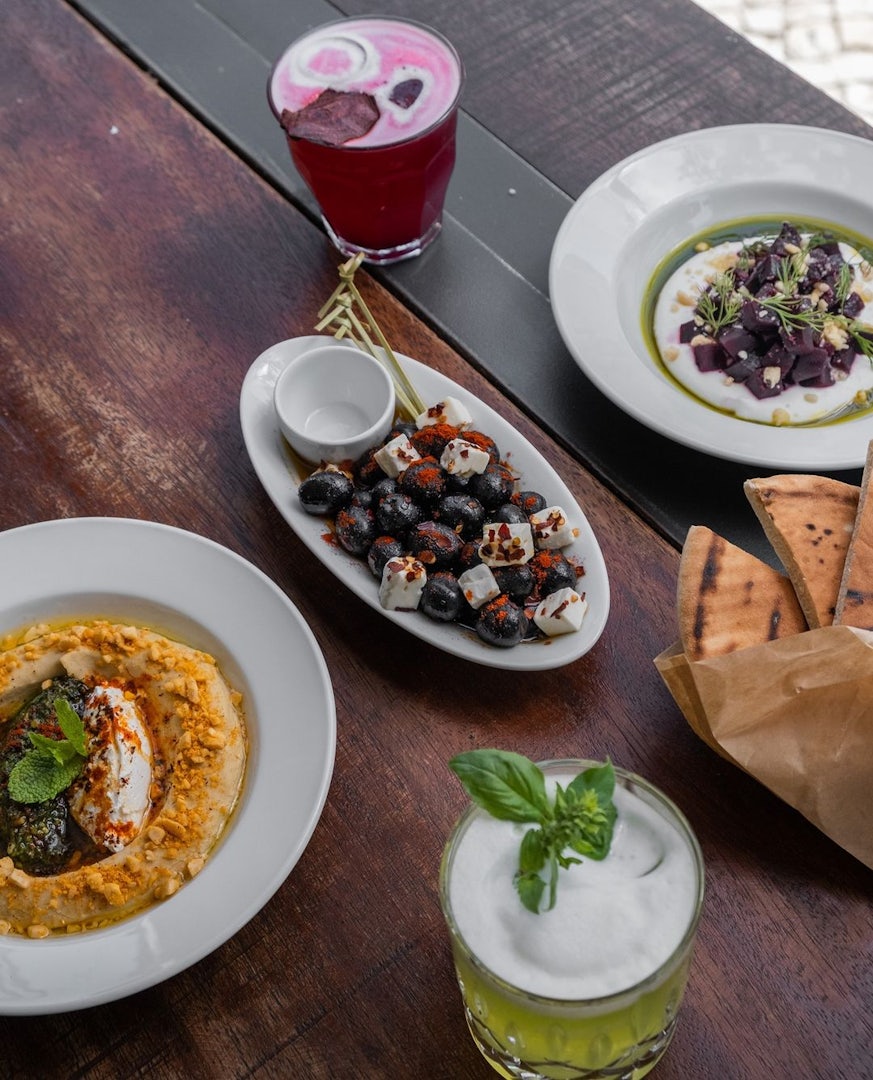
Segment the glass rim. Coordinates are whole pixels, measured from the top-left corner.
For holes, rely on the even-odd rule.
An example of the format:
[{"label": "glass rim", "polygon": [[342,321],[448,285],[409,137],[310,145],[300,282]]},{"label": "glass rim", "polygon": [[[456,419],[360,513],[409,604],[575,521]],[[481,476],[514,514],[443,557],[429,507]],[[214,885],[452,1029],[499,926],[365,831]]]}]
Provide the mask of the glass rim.
[{"label": "glass rim", "polygon": [[[705,889],[705,866],[699,842],[687,818],[669,796],[649,781],[635,773],[614,765],[616,777],[644,789],[669,811],[690,848],[696,873],[697,885],[694,908],[685,933],[666,959],[648,975],[634,984],[599,997],[561,998],[548,996],[524,989],[499,975],[480,959],[458,928],[450,903],[448,884],[452,858],[458,842],[472,818],[488,813],[474,803],[467,806],[455,823],[443,850],[440,869],[439,890],[440,906],[451,935],[464,950],[466,959],[504,991],[549,1008],[604,1008],[615,1005],[628,997],[639,997],[689,950],[694,940],[702,911]],[[541,770],[580,766],[584,769],[604,764],[593,759],[561,758],[535,762]]]},{"label": "glass rim", "polygon": [[[446,121],[458,108],[460,98],[465,82],[466,74],[460,54],[450,40],[438,30],[418,20],[405,17],[376,13],[372,15],[353,15],[319,24],[300,35],[287,45],[271,67],[267,82],[267,100],[274,117],[281,123],[281,113],[277,110],[272,94],[273,79],[278,68],[290,50],[316,33],[331,27],[348,26],[352,23],[371,22],[400,23],[416,27],[444,44],[455,59],[458,71],[458,88],[451,102],[432,123],[414,134],[387,142],[364,146],[351,146],[344,144],[333,144],[310,139],[297,139],[314,145],[347,153],[367,153],[400,146],[421,139]],[[286,138],[294,138],[286,133]]]}]

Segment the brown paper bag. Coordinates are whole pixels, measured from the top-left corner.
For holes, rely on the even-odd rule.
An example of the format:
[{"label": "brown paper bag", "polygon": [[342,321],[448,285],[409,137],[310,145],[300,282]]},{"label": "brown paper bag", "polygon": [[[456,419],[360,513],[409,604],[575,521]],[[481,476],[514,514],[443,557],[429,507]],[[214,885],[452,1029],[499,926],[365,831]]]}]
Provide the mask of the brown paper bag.
[{"label": "brown paper bag", "polygon": [[844,626],[829,626],[706,660],[691,663],[673,646],[654,661],[691,727],[704,741],[759,780],[866,865],[873,867],[873,633]]}]

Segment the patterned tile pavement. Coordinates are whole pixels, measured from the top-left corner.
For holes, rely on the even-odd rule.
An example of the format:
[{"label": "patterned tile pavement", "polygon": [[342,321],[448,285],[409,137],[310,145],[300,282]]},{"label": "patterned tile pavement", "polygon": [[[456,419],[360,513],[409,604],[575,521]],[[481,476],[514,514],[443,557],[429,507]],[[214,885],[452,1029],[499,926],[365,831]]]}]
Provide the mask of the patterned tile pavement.
[{"label": "patterned tile pavement", "polygon": [[873,0],[696,0],[702,7],[832,97],[873,125]]}]

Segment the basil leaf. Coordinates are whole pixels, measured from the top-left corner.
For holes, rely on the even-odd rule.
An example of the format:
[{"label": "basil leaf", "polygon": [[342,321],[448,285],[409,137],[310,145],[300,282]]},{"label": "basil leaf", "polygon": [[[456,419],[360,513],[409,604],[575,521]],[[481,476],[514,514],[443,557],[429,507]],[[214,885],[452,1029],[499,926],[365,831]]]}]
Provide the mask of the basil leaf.
[{"label": "basil leaf", "polygon": [[[568,849],[593,860],[603,860],[609,852],[617,814],[613,801],[616,774],[610,761],[586,770],[564,788],[556,783],[553,806],[546,794],[545,779],[540,769],[528,759],[515,753],[491,749],[470,751],[456,756],[448,763],[472,800],[496,819],[517,822],[535,822],[539,827],[524,832],[519,849],[519,865],[512,881],[523,904],[530,912],[539,913],[546,886],[550,892],[546,911],[555,907],[559,869],[568,869],[582,861],[564,851]],[[544,880],[539,872],[547,868],[548,880]]]},{"label": "basil leaf", "polygon": [[615,774],[611,761],[607,760],[603,765],[593,767],[579,774],[568,786],[568,790],[580,796],[584,790],[593,790],[597,796],[600,807],[605,808],[611,804],[615,787]]},{"label": "basil leaf", "polygon": [[542,831],[538,829],[531,829],[526,832],[521,843],[519,855],[519,870],[520,874],[535,873],[544,867],[546,860],[546,853]]},{"label": "basil leaf", "polygon": [[535,914],[539,914],[539,907],[546,885],[542,878],[533,873],[526,874],[516,874],[514,883],[519,896],[524,907]]},{"label": "basil leaf", "polygon": [[498,820],[541,823],[551,818],[551,808],[545,789],[545,781],[541,770],[526,757],[512,752],[493,749],[484,749],[465,752],[451,759],[449,765],[472,800]]},{"label": "basil leaf", "polygon": [[617,813],[614,806],[610,803],[604,810],[606,821],[597,834],[590,842],[588,852],[581,852],[596,861],[601,861],[609,854]]}]

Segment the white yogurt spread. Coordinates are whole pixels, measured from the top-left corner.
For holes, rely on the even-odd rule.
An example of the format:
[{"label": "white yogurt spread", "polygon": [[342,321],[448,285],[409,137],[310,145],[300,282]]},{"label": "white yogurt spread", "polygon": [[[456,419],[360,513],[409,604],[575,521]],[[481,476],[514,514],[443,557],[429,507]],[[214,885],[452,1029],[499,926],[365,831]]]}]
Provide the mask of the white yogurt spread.
[{"label": "white yogurt spread", "polygon": [[146,728],[133,700],[128,699],[120,688],[97,686],[88,696],[83,716],[88,750],[88,758],[82,772],[70,790],[69,800],[70,810],[77,823],[98,845],[112,851],[120,851],[138,835],[145,821],[150,804],[152,749]]},{"label": "white yogurt spread", "polygon": [[[618,815],[608,858],[600,862],[588,859],[559,873],[556,906],[537,915],[524,908],[513,885],[521,839],[531,825],[511,824],[479,812],[471,822],[455,851],[449,886],[449,900],[458,930],[472,951],[495,974],[523,990],[546,997],[578,1000],[608,995],[632,987],[658,969],[680,944],[694,917],[699,889],[694,856],[687,840],[661,813],[617,784],[614,797]],[[547,790],[553,794],[555,779],[566,786],[575,774],[547,776]]]},{"label": "white yogurt spread", "polygon": [[[776,396],[758,400],[744,384],[731,381],[722,371],[702,372],[697,367],[691,345],[679,342],[679,327],[691,319],[699,296],[720,272],[724,271],[744,245],[742,241],[727,241],[695,254],[680,266],[665,283],[656,302],[653,325],[654,338],[668,372],[697,397],[714,406],[744,419],[773,424],[795,424],[812,422],[846,405],[873,388],[873,365],[862,355],[857,356],[848,376],[825,388],[812,388],[798,385],[790,386]],[[840,249],[844,258],[854,265],[854,286],[866,301],[866,306],[857,318],[860,322],[873,323],[873,281],[858,269],[863,257],[849,245],[841,242]]]}]

